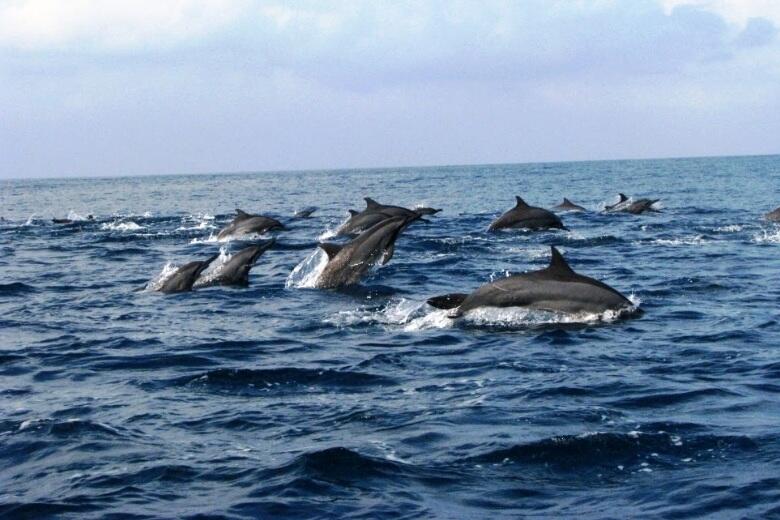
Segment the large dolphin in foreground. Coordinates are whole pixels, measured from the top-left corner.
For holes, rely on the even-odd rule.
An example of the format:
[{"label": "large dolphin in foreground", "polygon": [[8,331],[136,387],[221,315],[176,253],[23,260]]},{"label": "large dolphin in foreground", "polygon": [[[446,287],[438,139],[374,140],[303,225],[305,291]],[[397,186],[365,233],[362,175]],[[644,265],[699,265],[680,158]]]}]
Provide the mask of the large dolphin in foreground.
[{"label": "large dolphin in foreground", "polygon": [[551,247],[552,257],[548,267],[541,270],[506,277],[484,285],[470,294],[455,293],[429,299],[427,304],[440,309],[456,309],[450,317],[459,317],[471,310],[483,307],[516,307],[568,313],[600,313],[610,310],[616,311],[629,308],[633,305],[626,297],[607,285],[594,279],[575,273],[570,267],[557,249]]},{"label": "large dolphin in foreground", "polygon": [[261,244],[257,244],[249,246],[236,253],[226,262],[220,267],[218,273],[212,278],[199,286],[209,286],[218,285],[229,286],[233,285],[238,286],[248,286],[248,281],[249,273],[261,255],[271,247],[275,243],[275,239],[271,239]]},{"label": "large dolphin in foreground", "polygon": [[253,234],[261,234],[270,230],[278,228],[280,229],[284,227],[279,221],[269,217],[258,215],[252,215],[245,212],[240,209],[236,209],[237,216],[225,227],[220,231],[217,237],[219,239],[223,239],[229,236],[238,237],[242,235]]},{"label": "large dolphin in foreground", "polygon": [[585,208],[572,202],[567,198],[563,197],[563,202],[557,205],[552,208],[553,210],[562,211],[575,211],[582,212],[587,211]]},{"label": "large dolphin in foreground", "polygon": [[780,206],[772,211],[764,215],[764,219],[775,222],[780,222]]},{"label": "large dolphin in foreground", "polygon": [[337,288],[357,284],[365,275],[372,266],[379,262],[384,266],[393,256],[395,243],[401,231],[410,223],[421,216],[415,214],[409,217],[391,217],[381,221],[362,233],[344,246],[331,243],[322,243],[318,245],[328,254],[328,263],[314,285],[319,288]]},{"label": "large dolphin in foreground", "polygon": [[517,196],[515,207],[505,212],[488,227],[489,231],[493,231],[508,228],[522,228],[534,230],[549,229],[566,229],[559,217],[553,213],[545,209],[528,205],[521,197]]},{"label": "large dolphin in foreground", "polygon": [[216,254],[206,260],[190,262],[179,268],[169,277],[165,281],[157,291],[167,293],[174,293],[191,291],[195,282],[201,273],[220,255]]},{"label": "large dolphin in foreground", "polygon": [[384,220],[394,217],[400,217],[409,218],[413,220],[420,216],[427,215],[432,215],[442,210],[426,207],[416,208],[412,210],[403,207],[390,205],[383,205],[370,198],[365,197],[366,207],[364,211],[360,212],[353,210],[349,210],[350,214],[350,218],[338,228],[335,235],[340,236],[354,235],[366,230],[378,223]]},{"label": "large dolphin in foreground", "polygon": [[605,212],[623,212],[633,214],[640,214],[646,211],[658,211],[652,208],[653,205],[661,199],[650,199],[644,198],[631,201],[629,199],[625,194],[619,192],[619,201],[614,204],[605,206]]}]

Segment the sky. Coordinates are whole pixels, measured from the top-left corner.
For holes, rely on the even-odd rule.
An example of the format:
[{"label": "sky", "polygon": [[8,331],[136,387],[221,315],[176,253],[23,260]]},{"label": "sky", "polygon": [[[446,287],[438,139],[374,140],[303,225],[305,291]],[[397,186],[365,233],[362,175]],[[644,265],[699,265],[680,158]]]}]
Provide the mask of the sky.
[{"label": "sky", "polygon": [[377,1],[135,0],[0,0],[0,178],[66,177],[497,163],[780,153],[780,0],[571,0]]}]

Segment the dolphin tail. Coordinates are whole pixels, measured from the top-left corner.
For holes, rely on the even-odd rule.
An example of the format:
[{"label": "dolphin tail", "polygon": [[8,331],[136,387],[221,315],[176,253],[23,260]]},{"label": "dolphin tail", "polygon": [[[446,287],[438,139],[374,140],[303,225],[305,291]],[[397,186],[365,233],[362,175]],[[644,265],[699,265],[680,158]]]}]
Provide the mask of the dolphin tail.
[{"label": "dolphin tail", "polygon": [[453,293],[431,298],[427,300],[427,303],[433,307],[439,309],[447,310],[459,307],[468,295],[463,293]]}]

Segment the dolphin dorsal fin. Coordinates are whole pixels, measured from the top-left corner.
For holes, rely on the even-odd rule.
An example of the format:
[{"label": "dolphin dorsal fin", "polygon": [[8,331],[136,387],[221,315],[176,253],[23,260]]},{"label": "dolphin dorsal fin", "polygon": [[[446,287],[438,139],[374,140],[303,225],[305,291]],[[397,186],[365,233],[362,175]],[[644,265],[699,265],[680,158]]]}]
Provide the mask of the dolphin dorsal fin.
[{"label": "dolphin dorsal fin", "polygon": [[528,205],[520,196],[516,196],[516,208],[523,208],[528,207]]},{"label": "dolphin dorsal fin", "polygon": [[619,193],[620,202],[624,202],[629,199],[628,198],[625,194],[621,193]]},{"label": "dolphin dorsal fin", "polygon": [[564,197],[563,200],[563,204],[573,205],[573,204],[568,198]]},{"label": "dolphin dorsal fin", "polygon": [[351,209],[348,210],[348,211],[351,216],[355,216],[359,214],[359,212],[355,210]]},{"label": "dolphin dorsal fin", "polygon": [[570,275],[575,274],[564,258],[555,246],[551,246],[551,260],[547,270],[554,273],[564,275]]},{"label": "dolphin dorsal fin", "polygon": [[242,210],[238,208],[236,208],[236,215],[235,220],[243,220],[251,217],[251,215]]},{"label": "dolphin dorsal fin", "polygon": [[374,210],[378,209],[382,206],[381,205],[373,199],[368,197],[364,198],[364,200],[366,202],[366,206],[368,210]]},{"label": "dolphin dorsal fin", "polygon": [[321,243],[317,245],[321,248],[321,249],[325,251],[327,255],[329,260],[334,258],[341,250],[343,246],[337,244],[329,243]]}]

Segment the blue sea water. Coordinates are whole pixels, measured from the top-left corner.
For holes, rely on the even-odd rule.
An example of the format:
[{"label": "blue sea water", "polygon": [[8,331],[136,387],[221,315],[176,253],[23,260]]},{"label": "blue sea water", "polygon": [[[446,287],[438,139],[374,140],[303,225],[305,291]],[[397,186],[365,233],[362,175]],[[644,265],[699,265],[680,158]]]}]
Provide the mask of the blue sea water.
[{"label": "blue sea water", "polygon": [[[599,162],[0,182],[0,299],[0,516],[15,518],[551,518],[780,518],[780,227],[761,220],[761,215],[779,205],[780,156]],[[494,278],[546,266],[550,245],[558,245],[574,269],[630,294],[645,313],[628,319],[586,316],[575,319],[517,311],[481,315],[478,319],[453,321],[424,303],[429,296],[470,290]],[[408,228],[399,239],[392,262],[372,273],[359,290],[336,292],[307,288],[322,260],[316,247],[367,195],[388,204],[441,206],[442,212]],[[209,288],[175,296],[140,290],[176,265],[241,248],[242,242],[218,242],[213,238],[237,208],[278,217],[289,225],[251,273],[249,288]],[[514,195],[548,208],[566,196],[592,211],[561,215],[570,231],[486,233],[490,221],[514,204]],[[662,212],[636,216],[598,212],[619,193],[662,199]],[[311,205],[320,207],[311,219],[291,220],[294,210]],[[77,222],[54,226],[49,219],[69,215]]]}]

